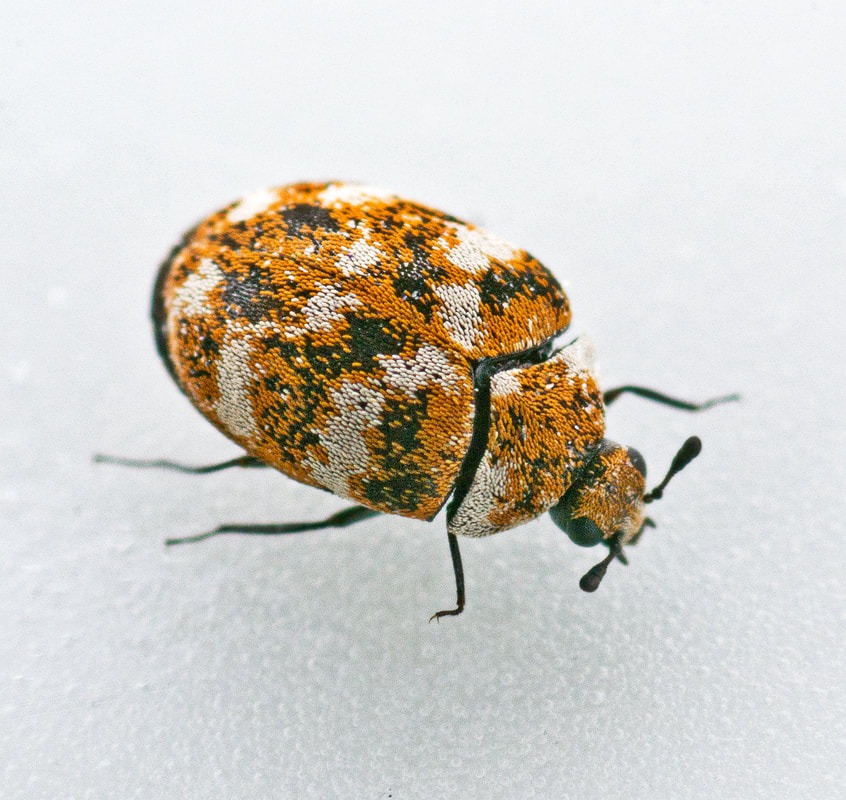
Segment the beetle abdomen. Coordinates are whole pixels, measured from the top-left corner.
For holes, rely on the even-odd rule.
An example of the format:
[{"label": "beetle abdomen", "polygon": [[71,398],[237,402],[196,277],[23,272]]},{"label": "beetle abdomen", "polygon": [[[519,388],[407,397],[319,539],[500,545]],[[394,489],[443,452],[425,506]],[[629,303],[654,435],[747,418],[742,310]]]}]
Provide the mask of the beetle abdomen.
[{"label": "beetle abdomen", "polygon": [[208,218],[188,234],[161,269],[153,310],[160,350],[180,387],[208,419],[249,453],[303,483],[318,486],[381,511],[424,519],[434,517],[453,487],[469,445],[474,419],[473,364],[482,359],[527,349],[565,329],[570,319],[566,298],[552,275],[531,256],[472,226],[428,208],[367,187],[334,183],[293,185],[253,195]]}]

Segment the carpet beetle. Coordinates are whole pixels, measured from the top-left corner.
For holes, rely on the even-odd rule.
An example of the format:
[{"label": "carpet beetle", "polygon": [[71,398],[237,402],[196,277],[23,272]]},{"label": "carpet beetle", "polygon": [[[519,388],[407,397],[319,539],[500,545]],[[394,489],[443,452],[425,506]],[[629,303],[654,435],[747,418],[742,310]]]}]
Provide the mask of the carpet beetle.
[{"label": "carpet beetle", "polygon": [[207,533],[168,541],[187,542],[226,532],[273,534],[349,525],[380,512],[431,521],[446,504],[447,529],[457,588],[457,606],[433,616],[459,614],[464,606],[464,582],[457,536],[487,536],[530,521],[547,511],[578,546],[608,545],[609,555],[583,577],[581,587],[596,590],[608,564],[650,524],[644,504],[659,497],[668,479],[699,453],[699,440],[692,436],[680,450],[664,482],[646,494],[644,460],[638,452],[605,439],[605,406],[625,391],[688,410],[700,410],[730,397],[693,405],[635,385],[602,393],[593,374],[591,344],[580,338],[558,345],[572,318],[567,297],[551,272],[525,251],[470,223],[373,187],[341,182],[295,184],[254,193],[208,217],[186,234],[161,267],[154,289],[153,317],[158,350],[175,382],[204,416],[248,454],[221,464],[193,469],[165,462],[117,461],[207,472],[230,466],[269,466],[300,482],[354,501],[359,504],[319,522],[272,525],[225,525]]}]

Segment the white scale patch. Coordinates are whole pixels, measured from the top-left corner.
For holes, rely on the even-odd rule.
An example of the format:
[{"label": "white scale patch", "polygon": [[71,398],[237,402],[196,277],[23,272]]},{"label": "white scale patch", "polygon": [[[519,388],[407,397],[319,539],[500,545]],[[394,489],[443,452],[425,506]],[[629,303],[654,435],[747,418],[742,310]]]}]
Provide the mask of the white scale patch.
[{"label": "white scale patch", "polygon": [[507,464],[491,465],[490,456],[486,455],[478,467],[471,489],[465,498],[449,526],[450,532],[457,535],[476,537],[487,536],[498,532],[503,529],[489,522],[488,516],[497,506],[497,497],[502,497],[505,492],[509,468]]},{"label": "white scale patch", "polygon": [[515,370],[496,373],[492,378],[490,386],[492,397],[509,395],[510,394],[519,394],[521,390],[521,384]]},{"label": "white scale patch", "polygon": [[219,397],[213,407],[215,413],[228,432],[237,437],[253,437],[258,431],[255,423],[249,388],[253,377],[249,365],[251,350],[251,335],[229,338],[219,352],[217,364],[218,369],[217,378]]},{"label": "white scale patch", "polygon": [[343,319],[343,315],[337,312],[344,308],[358,308],[362,304],[354,294],[348,294],[341,295],[333,285],[326,285],[309,298],[300,313],[305,317],[305,323],[301,326],[290,325],[285,328],[285,335],[291,338],[301,335],[306,331],[314,332],[331,330],[334,322]]},{"label": "white scale patch", "polygon": [[356,275],[367,275],[370,267],[378,264],[382,257],[382,252],[375,246],[369,243],[366,234],[339,255],[336,265],[345,276]]},{"label": "white scale patch", "polygon": [[350,183],[331,184],[316,197],[323,206],[329,206],[346,204],[351,205],[360,205],[371,200],[387,200],[397,197],[392,193],[377,187],[367,185]]},{"label": "white scale patch", "polygon": [[208,299],[211,292],[224,281],[224,275],[212,259],[204,258],[200,263],[198,267],[175,292],[169,315],[169,327],[175,327],[174,321],[178,317],[196,317],[210,314],[212,310]]},{"label": "white scale patch", "polygon": [[[572,386],[577,380],[581,384],[580,388],[583,396],[587,398],[591,397],[588,387],[588,379],[592,378],[597,381],[597,372],[595,350],[592,341],[586,337],[580,337],[562,350],[553,358],[563,360],[574,373],[568,376],[568,381]],[[584,407],[585,413],[590,413],[595,409],[592,403]]]},{"label": "white scale patch", "polygon": [[412,398],[416,398],[416,391],[428,385],[435,384],[440,385],[447,393],[454,394],[458,391],[459,376],[443,352],[432,345],[423,345],[411,360],[395,355],[379,358],[379,363],[386,371],[384,383],[401,389]]},{"label": "white scale patch", "polygon": [[217,367],[217,385],[219,398],[211,407],[228,432],[237,437],[250,438],[259,433],[250,396],[251,385],[257,375],[263,375],[265,371],[260,361],[251,362],[254,343],[264,335],[281,333],[278,326],[269,320],[252,325],[239,322],[231,322],[227,325],[223,345],[218,356]]},{"label": "white scale patch", "polygon": [[317,431],[321,445],[326,449],[329,464],[322,464],[311,456],[303,460],[303,465],[310,470],[316,482],[338,495],[343,497],[348,496],[348,477],[365,472],[368,466],[369,450],[363,436],[367,429],[378,425],[384,400],[380,392],[375,389],[356,383],[349,382],[332,392],[332,399],[337,411],[324,430]]},{"label": "white scale patch", "polygon": [[449,284],[435,287],[434,291],[443,304],[437,311],[445,327],[450,334],[453,340],[466,349],[471,349],[477,344],[480,334],[479,326],[481,322],[480,306],[481,300],[478,288],[472,282],[464,285]]},{"label": "white scale patch", "polygon": [[514,258],[517,252],[513,246],[498,237],[482,229],[476,228],[471,229],[462,224],[452,223],[451,225],[459,241],[458,245],[452,246],[445,239],[440,239],[438,243],[447,253],[448,260],[456,266],[472,274],[476,274],[489,269],[491,259],[507,262]]},{"label": "white scale patch", "polygon": [[588,338],[583,336],[578,338],[558,353],[557,357],[564,361],[574,372],[580,375],[590,374],[595,376],[596,372],[596,367],[595,350],[592,341]]},{"label": "white scale patch", "polygon": [[269,206],[278,201],[278,191],[270,189],[263,189],[248,195],[243,198],[228,212],[227,217],[228,221],[233,223],[242,222],[247,220],[266,210]]}]

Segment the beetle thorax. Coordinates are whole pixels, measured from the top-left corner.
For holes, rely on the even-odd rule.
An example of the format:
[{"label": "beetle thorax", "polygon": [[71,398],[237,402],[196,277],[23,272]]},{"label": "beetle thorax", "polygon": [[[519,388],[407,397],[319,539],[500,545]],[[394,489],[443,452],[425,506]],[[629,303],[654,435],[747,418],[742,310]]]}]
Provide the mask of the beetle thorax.
[{"label": "beetle thorax", "polygon": [[[592,374],[592,350],[588,341],[578,339],[541,362],[519,366],[492,374],[490,381],[489,429],[486,448],[479,461],[469,491],[449,520],[450,531],[461,535],[484,536],[514,527],[537,517],[556,504],[587,465],[604,437],[604,410],[601,393]],[[477,407],[477,415],[485,410]]]}]

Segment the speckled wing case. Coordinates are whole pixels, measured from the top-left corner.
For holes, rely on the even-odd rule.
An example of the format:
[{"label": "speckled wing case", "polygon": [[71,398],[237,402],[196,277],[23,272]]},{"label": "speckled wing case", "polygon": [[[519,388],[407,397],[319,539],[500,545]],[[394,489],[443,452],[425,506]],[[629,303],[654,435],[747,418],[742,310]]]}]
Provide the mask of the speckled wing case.
[{"label": "speckled wing case", "polygon": [[530,255],[478,228],[437,211],[369,187],[343,183],[305,183],[259,192],[214,214],[188,233],[161,268],[153,301],[158,347],[180,387],[208,419],[249,453],[295,479],[382,511],[431,520],[451,493],[470,444],[474,419],[474,367],[483,360],[535,348],[565,329],[571,319],[566,297],[551,273]]}]

